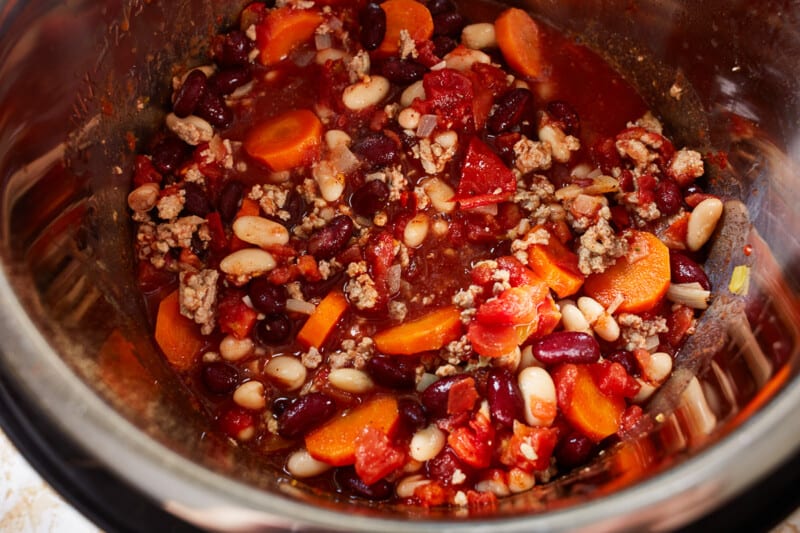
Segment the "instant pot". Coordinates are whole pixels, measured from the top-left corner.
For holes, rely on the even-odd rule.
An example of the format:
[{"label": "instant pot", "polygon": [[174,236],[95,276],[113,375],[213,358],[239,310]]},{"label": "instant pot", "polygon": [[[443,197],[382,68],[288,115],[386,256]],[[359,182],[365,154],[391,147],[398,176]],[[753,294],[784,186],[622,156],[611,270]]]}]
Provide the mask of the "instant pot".
[{"label": "instant pot", "polygon": [[[677,356],[675,373],[646,407],[651,423],[635,436],[610,446],[596,461],[558,481],[503,500],[491,516],[463,517],[458,510],[409,509],[318,493],[261,460],[206,432],[208,422],[192,397],[164,362],[149,334],[149,318],[137,292],[126,202],[134,150],[163,117],[172,75],[204,60],[203,44],[219,28],[233,23],[244,2],[177,0],[9,0],[0,3],[0,302],[0,393],[3,427],[39,470],[77,506],[108,529],[129,530],[206,528],[238,531],[280,529],[391,531],[451,531],[666,530],[693,524],[763,527],[795,507],[800,427],[800,387],[798,381],[800,235],[800,135],[800,8],[789,2],[654,0],[532,0],[517,4],[590,46],[626,75],[664,122],[675,141],[703,152],[711,175],[709,189],[726,200],[724,214],[707,266],[716,294],[696,333]],[[746,267],[748,287],[730,283],[734,267]]]}]

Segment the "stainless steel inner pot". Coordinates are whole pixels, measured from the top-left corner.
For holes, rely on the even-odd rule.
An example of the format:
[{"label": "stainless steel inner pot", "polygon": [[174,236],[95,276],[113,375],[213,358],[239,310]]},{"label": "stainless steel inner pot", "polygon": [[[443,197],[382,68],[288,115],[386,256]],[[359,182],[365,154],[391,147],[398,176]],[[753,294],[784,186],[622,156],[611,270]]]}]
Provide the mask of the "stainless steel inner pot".
[{"label": "stainless steel inner pot", "polygon": [[[800,388],[797,377],[800,306],[798,302],[800,163],[800,86],[800,9],[787,2],[656,0],[642,1],[530,0],[522,5],[563,30],[575,34],[627,74],[679,141],[719,157],[710,187],[727,200],[723,225],[710,262],[717,297],[693,340],[681,352],[673,379],[648,407],[655,424],[638,438],[618,445],[593,464],[559,482],[504,500],[495,514],[464,519],[458,511],[427,511],[344,501],[308,490],[261,460],[230,449],[204,432],[206,421],[162,361],[149,335],[144,307],[136,295],[126,202],[134,146],[162,116],[173,69],[202,62],[202,43],[220,25],[228,24],[243,2],[166,1],[12,0],[0,2],[0,221],[2,262],[0,322],[0,374],[45,422],[166,510],[203,527],[231,529],[293,528],[378,531],[463,530],[491,527],[493,531],[663,529],[679,526],[714,509],[771,472],[798,451]],[[733,266],[751,266],[749,295],[732,295],[727,289]]]}]

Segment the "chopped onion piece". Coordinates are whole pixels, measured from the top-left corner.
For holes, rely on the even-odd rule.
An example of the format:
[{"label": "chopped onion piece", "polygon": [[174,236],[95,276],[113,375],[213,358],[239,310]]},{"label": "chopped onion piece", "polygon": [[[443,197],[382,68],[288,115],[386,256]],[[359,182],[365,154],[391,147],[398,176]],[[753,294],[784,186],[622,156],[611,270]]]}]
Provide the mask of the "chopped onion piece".
[{"label": "chopped onion piece", "polygon": [[316,50],[322,50],[326,49],[331,48],[332,44],[332,40],[329,33],[316,33],[315,36],[315,44]]},{"label": "chopped onion piece", "polygon": [[359,164],[359,160],[346,145],[341,145],[332,151],[331,161],[334,167],[340,172],[346,174],[355,169]]},{"label": "chopped onion piece", "polygon": [[436,126],[437,122],[437,116],[432,114],[421,115],[419,122],[416,132],[416,136],[422,138],[428,137],[434,130]]},{"label": "chopped onion piece", "polygon": [[293,63],[299,67],[304,67],[311,63],[311,62],[316,56],[316,52],[311,50],[307,50],[296,53],[292,58]]},{"label": "chopped onion piece", "polygon": [[695,309],[706,309],[708,306],[708,301],[710,297],[710,291],[703,289],[701,285],[697,282],[679,284],[671,283],[667,293],[667,297],[671,302],[682,304]]},{"label": "chopped onion piece", "polygon": [[496,216],[498,212],[498,203],[492,203],[487,205],[479,206],[475,207],[468,210],[470,212],[475,213],[488,214],[486,215]]},{"label": "chopped onion piece", "polygon": [[315,311],[316,307],[315,305],[309,302],[293,298],[289,298],[286,302],[286,310],[290,312],[295,312],[310,315]]}]

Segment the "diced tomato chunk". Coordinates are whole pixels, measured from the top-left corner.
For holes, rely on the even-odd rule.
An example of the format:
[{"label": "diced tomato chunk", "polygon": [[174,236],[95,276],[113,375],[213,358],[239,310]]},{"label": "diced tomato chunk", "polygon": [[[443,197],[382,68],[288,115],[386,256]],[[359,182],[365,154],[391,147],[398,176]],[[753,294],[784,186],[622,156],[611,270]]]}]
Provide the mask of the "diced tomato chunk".
[{"label": "diced tomato chunk", "polygon": [[461,176],[454,200],[459,202],[462,208],[467,209],[504,201],[510,198],[516,190],[516,180],[513,173],[504,163],[500,157],[496,154],[482,141],[474,136],[469,143],[461,171]]},{"label": "diced tomato chunk", "polygon": [[244,294],[238,291],[230,291],[222,295],[218,305],[218,321],[220,329],[223,333],[229,333],[233,335],[238,339],[245,339],[250,333],[257,320],[258,313],[253,309],[247,306],[242,299]]},{"label": "diced tomato chunk", "polygon": [[527,472],[532,472],[545,469],[549,466],[551,456],[558,440],[558,432],[555,428],[534,427],[515,421],[512,436],[502,451],[500,461],[507,466],[515,466]]},{"label": "diced tomato chunk", "polygon": [[475,468],[485,468],[490,465],[494,447],[494,429],[486,416],[479,410],[468,425],[454,429],[447,438],[448,443],[460,460]]},{"label": "diced tomato chunk", "polygon": [[356,439],[355,444],[355,469],[358,476],[368,485],[372,485],[397,469],[402,467],[405,461],[405,453],[394,446],[388,436],[382,431],[372,426],[366,426]]},{"label": "diced tomato chunk", "polygon": [[448,415],[456,415],[464,412],[471,411],[479,397],[475,387],[475,381],[472,377],[466,376],[465,378],[453,384],[448,391],[447,410]]}]

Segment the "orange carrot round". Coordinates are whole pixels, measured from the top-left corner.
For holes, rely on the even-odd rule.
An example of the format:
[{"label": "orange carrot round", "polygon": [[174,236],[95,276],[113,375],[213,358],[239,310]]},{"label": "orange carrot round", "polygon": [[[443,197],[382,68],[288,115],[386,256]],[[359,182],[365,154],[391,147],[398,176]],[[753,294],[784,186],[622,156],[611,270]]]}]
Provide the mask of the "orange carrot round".
[{"label": "orange carrot round", "polygon": [[348,305],[344,295],[338,291],[333,291],[326,295],[311,315],[297,334],[297,340],[305,346],[310,347],[320,348],[332,331],[339,319],[346,310]]},{"label": "orange carrot round", "polygon": [[263,65],[272,65],[284,59],[295,47],[311,38],[317,28],[323,21],[322,15],[314,10],[299,10],[287,6],[274,9],[267,14],[263,22],[256,27],[257,44],[259,51],[259,59]]},{"label": "orange carrot round", "polygon": [[423,4],[415,0],[388,0],[380,5],[386,14],[386,29],[384,38],[377,50],[377,54],[385,56],[396,54],[399,50],[400,31],[404,29],[408,31],[411,38],[415,41],[423,41],[428,39],[432,36],[434,27],[431,13]]},{"label": "orange carrot round", "polygon": [[427,351],[438,350],[461,335],[462,328],[460,318],[460,312],[454,307],[445,307],[431,312],[419,318],[382,331],[374,335],[373,339],[379,351],[388,354],[411,355]]},{"label": "orange carrot round", "polygon": [[[579,261],[577,255],[570,250],[551,232],[548,244],[535,244],[529,247],[528,252],[529,267],[551,289],[561,298],[575,294],[583,284],[584,278],[578,267]],[[542,227],[536,227],[531,231],[536,231]]]},{"label": "orange carrot round", "polygon": [[188,370],[192,365],[196,356],[204,343],[199,333],[198,326],[190,319],[180,314],[179,295],[177,289],[162,300],[159,305],[156,321],[155,334],[155,340],[171,365],[179,371]]},{"label": "orange carrot round", "polygon": [[258,124],[249,131],[244,140],[244,149],[252,157],[266,164],[274,171],[288,170],[301,165],[307,164],[317,159],[321,147],[323,126],[320,121],[314,113],[306,109],[287,111]]},{"label": "orange carrot round", "polygon": [[542,74],[541,48],[538,24],[524,11],[517,8],[510,8],[503,12],[495,21],[495,30],[497,42],[503,56],[511,68],[524,76],[535,79],[540,78]]},{"label": "orange carrot round", "polygon": [[660,302],[669,288],[670,278],[669,249],[652,233],[633,230],[629,240],[629,251],[626,257],[619,258],[616,263],[602,273],[590,275],[583,284],[585,293],[607,307],[616,302],[621,302],[617,309],[621,312],[636,313],[652,309]]},{"label": "orange carrot round", "polygon": [[617,432],[619,428],[619,422],[625,408],[625,400],[621,397],[612,398],[603,394],[593,380],[590,370],[585,365],[565,364],[559,367],[551,374],[556,386],[558,405],[569,422],[594,442],[598,442],[604,438]]}]

